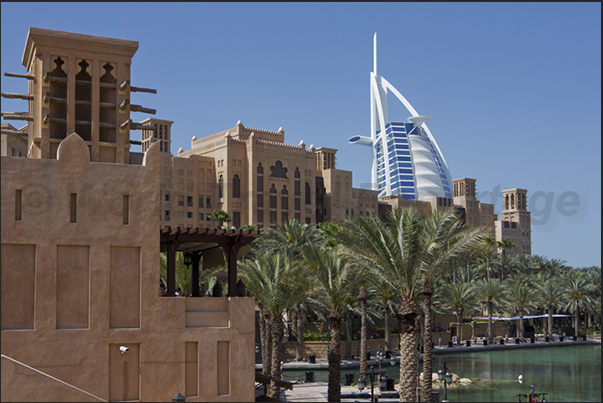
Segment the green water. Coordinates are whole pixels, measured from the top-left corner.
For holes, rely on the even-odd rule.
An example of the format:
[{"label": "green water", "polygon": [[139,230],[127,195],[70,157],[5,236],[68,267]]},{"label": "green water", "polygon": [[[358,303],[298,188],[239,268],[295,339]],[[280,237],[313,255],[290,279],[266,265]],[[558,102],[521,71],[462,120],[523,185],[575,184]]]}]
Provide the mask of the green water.
[{"label": "green water", "polygon": [[[530,385],[535,385],[535,392],[548,392],[546,399],[551,402],[568,401],[601,401],[601,346],[568,346],[546,348],[487,351],[471,353],[462,353],[434,356],[433,368],[435,373],[439,368],[440,363],[444,360],[451,371],[463,378],[472,379],[472,383],[466,386],[462,385],[448,389],[448,399],[453,402],[517,402],[517,393],[528,394]],[[285,371],[285,380],[305,379],[305,371]],[[328,370],[314,371],[314,381],[328,382]],[[389,365],[382,367],[387,370],[389,377],[399,380],[399,366],[393,367]],[[356,381],[358,369],[342,369],[341,379],[343,384],[346,372],[353,373]],[[444,391],[440,388],[440,401],[444,398]],[[523,375],[523,383],[518,382],[518,375]]]}]

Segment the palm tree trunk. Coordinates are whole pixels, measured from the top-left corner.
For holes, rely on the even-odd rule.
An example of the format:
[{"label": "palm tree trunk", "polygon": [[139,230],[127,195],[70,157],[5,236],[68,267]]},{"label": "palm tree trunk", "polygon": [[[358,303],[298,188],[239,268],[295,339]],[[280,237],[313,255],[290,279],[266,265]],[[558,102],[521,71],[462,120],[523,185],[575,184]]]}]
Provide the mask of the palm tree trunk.
[{"label": "palm tree trunk", "polygon": [[339,402],[341,395],[340,377],[341,373],[340,356],[340,345],[341,347],[340,334],[341,322],[342,318],[340,313],[336,312],[331,312],[330,316],[331,338],[329,345],[329,354],[328,358],[329,364],[328,399],[329,402]]},{"label": "palm tree trunk", "polygon": [[401,336],[402,322],[402,318],[399,313],[398,315],[397,313],[397,320],[398,338],[398,347],[400,346],[401,342]]},{"label": "palm tree trunk", "polygon": [[524,319],[523,321],[524,314],[523,309],[521,309],[519,315],[519,322],[520,320],[519,327],[519,334],[520,342],[523,342],[525,333],[524,332]]},{"label": "palm tree trunk", "polygon": [[353,329],[353,316],[352,312],[348,309],[346,311],[346,351],[345,355],[348,360],[352,357],[352,351]]},{"label": "palm tree trunk", "polygon": [[457,311],[457,344],[461,344],[462,340],[462,309],[458,310]]},{"label": "palm tree trunk", "polygon": [[423,347],[424,345],[423,368],[423,392],[422,401],[427,402],[431,402],[432,382],[432,374],[433,358],[432,354],[433,350],[432,345],[432,333],[431,331],[432,325],[431,304],[432,292],[427,291],[423,291],[424,305],[425,317]]},{"label": "palm tree trunk", "polygon": [[574,304],[575,310],[575,333],[576,337],[578,335],[579,325],[579,315],[578,301],[576,300]]},{"label": "palm tree trunk", "polygon": [[553,331],[553,312],[552,307],[549,303],[548,308],[548,334],[546,334],[550,337],[552,337]]},{"label": "palm tree trunk", "polygon": [[361,305],[361,337],[360,344],[361,342],[360,355],[360,377],[366,380],[367,366],[367,312],[366,314],[367,295],[366,290],[364,286],[362,286],[360,291],[359,298]]},{"label": "palm tree trunk", "polygon": [[504,279],[505,260],[505,250],[503,249],[501,253],[501,281],[505,280]]},{"label": "palm tree trunk", "polygon": [[402,321],[400,332],[400,351],[401,355],[400,368],[400,402],[414,402],[419,400],[419,396],[417,396],[418,349],[417,348],[417,336],[416,319],[418,315],[418,308],[414,300],[413,296],[408,297],[403,297],[399,310]]},{"label": "palm tree trunk", "polygon": [[305,334],[304,325],[304,319],[302,313],[302,308],[298,304],[297,311],[297,338],[297,342],[296,359],[299,361],[303,359],[304,351],[304,332]]},{"label": "palm tree trunk", "polygon": [[272,363],[271,359],[272,355],[272,341],[269,318],[268,314],[263,308],[260,312],[260,330],[261,338],[262,360],[262,364],[263,372],[266,376],[270,376],[271,373]]},{"label": "palm tree trunk", "polygon": [[486,266],[487,276],[487,277],[488,282],[490,278],[489,274],[490,264],[490,259],[488,256],[486,259],[487,268]]},{"label": "palm tree trunk", "polygon": [[493,304],[490,300],[487,304],[488,316],[488,342],[490,343],[492,339],[492,326]]},{"label": "palm tree trunk", "polygon": [[[281,363],[283,332],[283,320],[281,316],[276,318],[271,318],[270,321],[271,334],[272,338],[271,377],[276,379],[280,379],[281,372],[280,363]],[[279,399],[280,393],[280,387],[277,386],[274,381],[271,381],[270,390],[270,397],[277,399]]]},{"label": "palm tree trunk", "polygon": [[391,349],[391,328],[389,311],[387,303],[385,304],[384,325],[384,332],[385,346],[385,350],[388,351]]}]

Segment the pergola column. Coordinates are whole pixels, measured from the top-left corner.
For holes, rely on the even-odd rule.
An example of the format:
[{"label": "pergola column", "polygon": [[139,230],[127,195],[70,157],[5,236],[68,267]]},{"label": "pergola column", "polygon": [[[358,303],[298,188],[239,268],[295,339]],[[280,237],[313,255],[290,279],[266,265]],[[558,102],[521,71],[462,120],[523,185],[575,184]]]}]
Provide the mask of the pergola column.
[{"label": "pergola column", "polygon": [[199,265],[201,257],[201,253],[198,251],[190,252],[191,256],[192,264],[192,297],[199,297]]},{"label": "pergola column", "polygon": [[177,245],[176,241],[168,241],[167,244],[167,297],[175,296],[176,287],[175,280],[175,264]]}]

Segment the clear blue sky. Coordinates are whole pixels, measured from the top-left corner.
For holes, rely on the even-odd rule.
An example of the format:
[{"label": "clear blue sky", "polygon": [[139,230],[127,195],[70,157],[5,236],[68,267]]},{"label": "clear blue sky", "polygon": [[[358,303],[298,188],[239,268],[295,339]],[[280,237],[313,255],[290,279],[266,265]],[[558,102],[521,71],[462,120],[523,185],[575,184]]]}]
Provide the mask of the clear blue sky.
[{"label": "clear blue sky", "polygon": [[[371,178],[369,149],[347,144],[353,134],[369,135],[369,73],[372,69],[373,33],[378,32],[378,71],[412,103],[419,113],[433,117],[429,125],[447,161],[453,178],[475,177],[481,202],[494,203],[496,214],[502,209],[502,202],[491,197],[498,190],[518,187],[528,189],[528,204],[533,216],[532,253],[566,260],[572,266],[601,265],[601,3],[14,3],[1,4],[1,71],[24,72],[21,59],[29,26],[139,41],[131,72],[133,85],[158,89],[157,95],[134,93],[131,102],[158,110],[156,117],[174,121],[172,151],[189,148],[192,135],[199,138],[234,126],[239,119],[248,127],[275,130],[283,126],[287,143],[338,148],[337,168],[353,171],[354,187],[366,187]],[[2,91],[25,92],[24,80],[1,77]],[[2,110],[25,111],[26,102],[2,99]],[[410,115],[401,107],[390,106],[392,120],[406,120]],[[149,116],[135,112],[132,117],[139,121]]]}]

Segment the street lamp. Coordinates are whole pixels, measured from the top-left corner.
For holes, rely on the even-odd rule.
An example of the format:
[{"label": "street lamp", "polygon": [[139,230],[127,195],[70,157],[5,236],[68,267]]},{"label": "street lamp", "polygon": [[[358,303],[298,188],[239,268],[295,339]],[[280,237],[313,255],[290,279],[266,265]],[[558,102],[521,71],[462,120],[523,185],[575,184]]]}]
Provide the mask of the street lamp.
[{"label": "street lamp", "polygon": [[381,371],[381,365],[384,358],[384,352],[383,352],[381,344],[380,343],[376,356],[378,360],[379,364],[379,378],[378,382],[380,391],[386,391],[387,387],[387,379],[386,372],[385,370]]},{"label": "street lamp", "polygon": [[189,252],[185,252],[184,255],[184,264],[189,268],[192,263],[192,254]]},{"label": "street lamp", "polygon": [[358,388],[362,393],[363,390],[366,386],[366,379],[361,375],[367,376],[371,375],[371,402],[374,402],[374,366],[371,366],[371,371],[370,373],[364,372],[366,373],[359,373]]},{"label": "street lamp", "polygon": [[446,367],[446,362],[444,359],[443,364],[440,364],[440,368],[441,368],[438,372],[438,380],[440,381],[444,381],[444,390],[445,394],[444,399],[445,402],[448,401],[447,396],[447,384],[450,384],[452,381],[452,375],[448,370],[450,369]]}]

